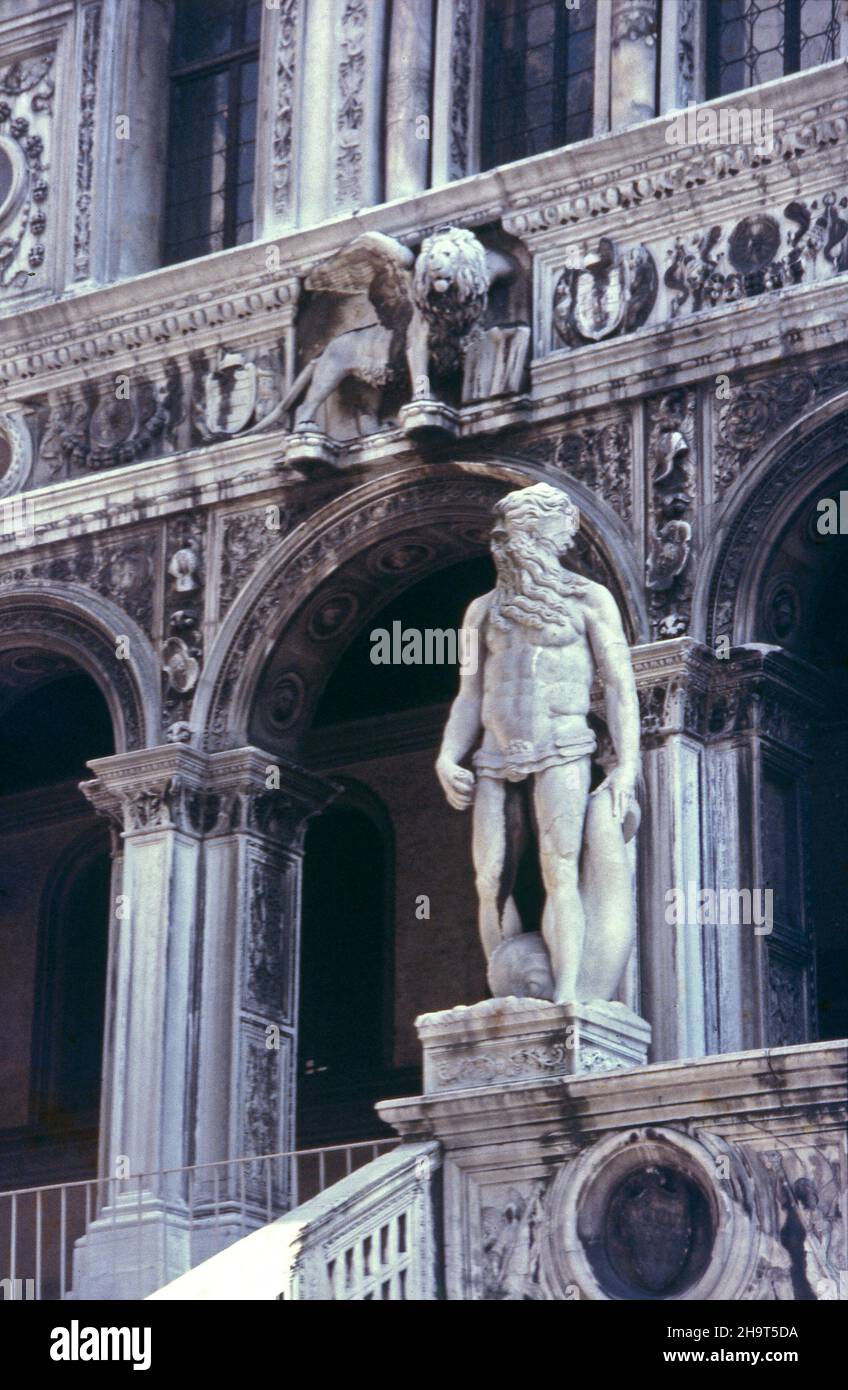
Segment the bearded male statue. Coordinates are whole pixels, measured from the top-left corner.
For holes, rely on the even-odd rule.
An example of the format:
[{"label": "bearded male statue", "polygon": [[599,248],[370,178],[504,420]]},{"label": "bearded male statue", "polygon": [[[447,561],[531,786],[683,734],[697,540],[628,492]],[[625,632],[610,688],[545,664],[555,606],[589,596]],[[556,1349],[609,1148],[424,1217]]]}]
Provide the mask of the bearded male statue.
[{"label": "bearded male statue", "polygon": [[[639,824],[635,793],[639,769],[639,708],[629,649],[616,603],[608,589],[565,568],[562,559],[572,545],[579,526],[579,513],[565,492],[543,483],[510,493],[496,504],[491,547],[497,571],[497,588],[472,602],[465,616],[463,637],[479,655],[476,669],[464,668],[435,768],[450,805],[459,811],[473,805],[473,854],[479,900],[479,926],[493,994],[532,994],[562,1004],[613,1000],[633,949],[635,927],[627,843]],[[513,895],[519,860],[531,825],[535,829],[545,898],[541,936],[525,935]],[[587,720],[595,670],[604,682],[607,722],[616,760],[600,785],[591,791],[591,765],[597,742]],[[473,772],[461,764],[472,754]]]}]

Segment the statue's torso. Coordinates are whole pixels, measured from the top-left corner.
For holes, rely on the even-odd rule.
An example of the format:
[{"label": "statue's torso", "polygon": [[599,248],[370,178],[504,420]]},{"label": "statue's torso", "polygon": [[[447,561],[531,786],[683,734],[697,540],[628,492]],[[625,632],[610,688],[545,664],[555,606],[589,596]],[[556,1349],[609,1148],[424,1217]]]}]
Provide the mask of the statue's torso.
[{"label": "statue's torso", "polygon": [[567,618],[561,623],[534,629],[509,619],[506,626],[496,625],[487,616],[482,633],[484,659],[482,717],[484,732],[482,750],[507,752],[512,747],[521,747],[532,762],[533,752],[540,755],[553,748],[585,745],[594,665],[586,629],[585,610],[579,598],[570,599]]}]

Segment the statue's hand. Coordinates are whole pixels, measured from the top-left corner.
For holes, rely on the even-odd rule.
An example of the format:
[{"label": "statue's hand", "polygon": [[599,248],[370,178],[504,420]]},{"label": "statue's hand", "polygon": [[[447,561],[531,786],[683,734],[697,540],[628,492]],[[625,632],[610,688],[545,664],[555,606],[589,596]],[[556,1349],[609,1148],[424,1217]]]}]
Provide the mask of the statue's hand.
[{"label": "statue's hand", "polygon": [[474,774],[447,757],[439,757],[436,764],[436,772],[449,804],[456,810],[465,810],[472,804],[475,781]]},{"label": "statue's hand", "polygon": [[623,822],[629,808],[635,798],[635,775],[625,768],[619,766],[614,768],[601,784],[590,795],[597,796],[605,790],[609,790],[611,794],[613,815],[617,821]]}]

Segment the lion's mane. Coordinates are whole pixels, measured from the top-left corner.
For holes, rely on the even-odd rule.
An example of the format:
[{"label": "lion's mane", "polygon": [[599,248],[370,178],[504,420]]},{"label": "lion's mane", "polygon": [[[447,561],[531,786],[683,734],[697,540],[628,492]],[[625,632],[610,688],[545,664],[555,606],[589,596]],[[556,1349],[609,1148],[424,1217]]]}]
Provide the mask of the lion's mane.
[{"label": "lion's mane", "polygon": [[[424,240],[415,264],[413,290],[416,305],[428,321],[430,357],[437,373],[453,370],[484,315],[487,303],[489,283],[485,249],[474,234],[468,228],[440,228]],[[432,259],[434,251],[444,252],[446,246],[450,252],[451,286],[442,294],[433,289]]]}]

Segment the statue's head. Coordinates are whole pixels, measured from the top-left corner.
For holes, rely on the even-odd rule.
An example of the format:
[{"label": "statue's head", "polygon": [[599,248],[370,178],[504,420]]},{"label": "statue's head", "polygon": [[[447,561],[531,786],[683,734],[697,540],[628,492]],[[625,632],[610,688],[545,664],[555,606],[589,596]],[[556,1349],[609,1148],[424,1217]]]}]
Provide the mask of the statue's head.
[{"label": "statue's head", "polygon": [[425,239],[415,263],[414,280],[415,296],[420,308],[426,313],[436,312],[439,299],[445,296],[457,304],[472,306],[475,313],[482,312],[488,292],[488,275],[485,249],[472,231],[464,228],[443,227]]},{"label": "statue's head", "polygon": [[521,541],[521,548],[546,550],[559,556],[570,550],[579,527],[580,517],[578,509],[572,502],[567,493],[546,483],[540,483],[508,494],[494,506],[495,522],[492,533],[491,545],[496,564],[505,552],[515,553],[516,541]]}]

